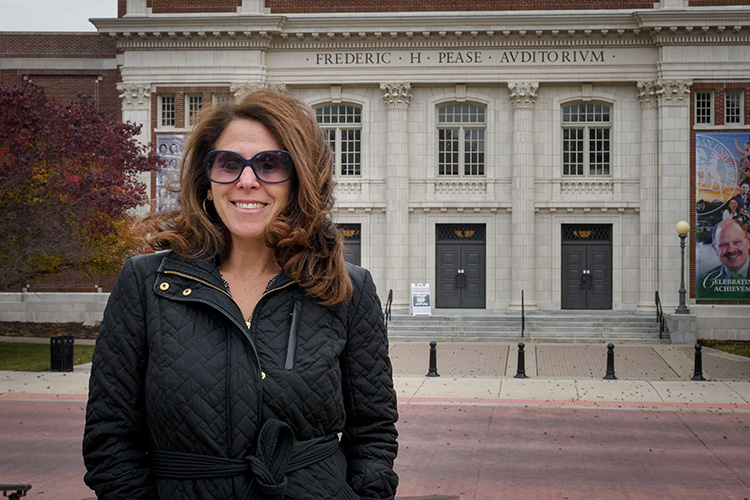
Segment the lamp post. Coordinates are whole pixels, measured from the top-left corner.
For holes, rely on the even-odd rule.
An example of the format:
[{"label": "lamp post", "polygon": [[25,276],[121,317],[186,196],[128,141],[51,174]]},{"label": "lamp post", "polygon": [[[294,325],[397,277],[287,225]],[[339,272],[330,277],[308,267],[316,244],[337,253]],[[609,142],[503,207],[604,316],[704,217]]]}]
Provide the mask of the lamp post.
[{"label": "lamp post", "polygon": [[679,293],[679,304],[675,311],[678,314],[689,314],[689,310],[686,304],[685,274],[684,270],[686,238],[690,230],[690,226],[688,222],[684,221],[679,221],[676,225],[676,230],[680,239],[681,257],[681,279]]}]

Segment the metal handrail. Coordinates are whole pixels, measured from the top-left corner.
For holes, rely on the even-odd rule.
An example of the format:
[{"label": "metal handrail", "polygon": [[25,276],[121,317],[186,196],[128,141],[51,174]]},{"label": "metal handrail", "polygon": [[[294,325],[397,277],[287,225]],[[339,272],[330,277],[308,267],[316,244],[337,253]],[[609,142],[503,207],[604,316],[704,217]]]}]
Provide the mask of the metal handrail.
[{"label": "metal handrail", "polygon": [[659,292],[657,291],[655,292],[656,314],[656,320],[659,325],[660,330],[659,331],[659,339],[662,339],[663,333],[665,329],[665,325],[666,321],[663,312],[662,305],[660,299]]},{"label": "metal handrail", "polygon": [[390,289],[388,295],[386,303],[384,310],[384,314],[386,331],[387,333],[388,322],[391,318],[391,308],[393,300],[393,293],[392,289]]}]

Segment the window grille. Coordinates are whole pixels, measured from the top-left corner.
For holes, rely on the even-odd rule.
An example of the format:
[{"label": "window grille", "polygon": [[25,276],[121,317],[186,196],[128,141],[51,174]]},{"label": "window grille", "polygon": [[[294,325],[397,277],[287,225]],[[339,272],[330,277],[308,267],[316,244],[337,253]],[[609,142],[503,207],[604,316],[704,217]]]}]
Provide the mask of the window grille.
[{"label": "window grille", "polygon": [[361,224],[337,224],[340,230],[346,241],[361,241]]},{"label": "window grille", "polygon": [[160,127],[175,127],[175,97],[172,95],[165,95],[160,97],[160,107],[159,105],[160,116],[159,123]]},{"label": "window grille", "polygon": [[593,224],[562,224],[562,240],[565,242],[584,242],[588,241],[611,242],[611,225]]},{"label": "window grille", "polygon": [[438,107],[437,139],[438,175],[443,176],[484,176],[486,160],[485,155],[486,112],[485,107],[479,105],[467,104],[450,104]]},{"label": "window grille", "polygon": [[695,124],[713,124],[713,96],[712,92],[699,92],[701,91],[695,93]]},{"label": "window grille", "polygon": [[316,108],[316,118],[327,137],[335,158],[336,171],[343,176],[356,176],[361,175],[362,109],[358,106],[346,104],[340,105],[326,105]]},{"label": "window grille", "polygon": [[742,124],[742,91],[726,91],[725,96],[725,124]]},{"label": "window grille", "polygon": [[609,176],[611,172],[611,107],[605,104],[590,102],[566,105],[562,108],[562,155],[563,175],[570,176]]},{"label": "window grille", "polygon": [[484,242],[486,238],[486,226],[483,224],[436,224],[437,241],[441,242],[456,241],[465,241]]},{"label": "window grille", "polygon": [[202,95],[188,95],[186,109],[187,107],[187,125],[191,126],[195,125],[198,115],[203,106],[203,99]]}]

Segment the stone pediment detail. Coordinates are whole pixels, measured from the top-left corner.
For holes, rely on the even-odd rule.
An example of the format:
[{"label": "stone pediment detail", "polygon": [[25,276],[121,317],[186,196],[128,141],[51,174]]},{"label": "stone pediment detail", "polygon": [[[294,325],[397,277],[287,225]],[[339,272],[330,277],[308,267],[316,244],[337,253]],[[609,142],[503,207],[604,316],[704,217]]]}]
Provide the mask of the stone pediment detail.
[{"label": "stone pediment detail", "polygon": [[604,180],[582,180],[563,179],[560,183],[561,194],[583,195],[600,194],[614,194],[614,181],[610,179]]},{"label": "stone pediment detail", "polygon": [[487,194],[487,184],[486,180],[476,181],[463,181],[457,180],[453,181],[443,180],[439,180],[434,182],[434,190],[435,194]]},{"label": "stone pediment detail", "polygon": [[352,194],[356,195],[361,194],[362,190],[362,183],[359,181],[346,181],[342,182],[337,182],[335,186],[335,191],[337,195],[345,195]]}]

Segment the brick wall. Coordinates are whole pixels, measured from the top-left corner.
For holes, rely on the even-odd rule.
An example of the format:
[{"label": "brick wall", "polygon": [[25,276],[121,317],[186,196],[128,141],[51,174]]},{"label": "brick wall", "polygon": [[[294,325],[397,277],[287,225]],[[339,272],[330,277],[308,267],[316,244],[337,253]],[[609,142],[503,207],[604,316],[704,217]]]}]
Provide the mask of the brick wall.
[{"label": "brick wall", "polygon": [[210,12],[237,12],[237,8],[242,5],[242,0],[147,0],[147,7],[152,9],[152,13],[187,13]]},{"label": "brick wall", "polygon": [[[48,93],[65,102],[75,98],[80,93],[90,96],[98,103],[99,109],[109,111],[115,120],[121,121],[121,104],[116,87],[121,78],[118,70],[81,69],[74,59],[88,59],[114,60],[117,52],[114,42],[97,33],[47,34],[2,33],[0,37],[0,58],[21,60],[28,59],[28,66],[22,62],[12,69],[0,70],[0,83],[13,86],[22,86],[27,80],[44,87]],[[34,60],[53,58],[64,62],[70,59],[70,68],[49,70]]]},{"label": "brick wall", "polygon": [[594,9],[652,9],[655,2],[646,0],[556,0],[467,0],[460,2],[453,0],[417,0],[406,2],[398,0],[266,0],[266,6],[270,8],[273,13],[310,13],[333,12],[412,12],[435,11],[511,11],[534,10],[571,10]]}]

